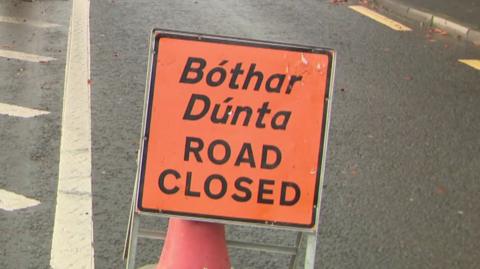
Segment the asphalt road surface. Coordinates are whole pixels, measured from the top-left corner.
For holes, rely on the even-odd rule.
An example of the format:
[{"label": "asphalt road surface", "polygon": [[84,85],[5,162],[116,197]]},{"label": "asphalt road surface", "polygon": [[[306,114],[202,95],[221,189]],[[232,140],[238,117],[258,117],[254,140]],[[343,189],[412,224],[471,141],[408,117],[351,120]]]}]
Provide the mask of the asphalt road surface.
[{"label": "asphalt road surface", "polygon": [[[16,115],[0,115],[0,190],[11,192],[41,202],[36,206],[24,209],[20,206],[3,211],[6,202],[2,192],[0,211],[0,268],[48,268],[55,209],[55,195],[57,187],[59,151],[60,123],[62,112],[62,99],[68,24],[71,3],[59,1],[45,2],[32,4],[19,1],[1,1],[0,6],[0,47],[2,53],[15,51],[45,57],[55,58],[55,60],[31,57],[27,57],[28,61],[0,57],[0,105],[3,113],[5,104],[19,106],[29,110],[33,109],[49,113],[33,117],[36,113],[20,117]],[[17,18],[20,23],[5,23],[9,18]],[[39,23],[46,21],[58,25],[46,26]]]},{"label": "asphalt road surface", "polygon": [[[415,23],[386,15],[414,29],[408,32],[395,31],[354,11],[346,5],[317,0],[288,0],[245,1],[223,0],[201,1],[91,0],[90,7],[91,118],[93,235],[94,263],[96,268],[124,268],[122,253],[136,170],[136,161],[142,117],[149,36],[152,28],[159,28],[328,47],[335,49],[338,54],[328,154],[315,268],[480,268],[480,177],[480,71],[457,60],[462,59],[480,59],[480,49],[446,36],[442,32],[420,29]],[[5,0],[0,5],[0,268],[50,268],[57,192],[66,54],[72,1],[35,1]],[[230,257],[234,268],[287,268],[288,257],[231,248]],[[227,237],[262,242],[291,244],[295,238],[291,233],[228,226]],[[141,239],[137,261],[138,266],[157,262],[162,245],[162,241]],[[11,51],[30,53],[21,57]],[[161,230],[166,227],[163,220],[158,225]]]}]

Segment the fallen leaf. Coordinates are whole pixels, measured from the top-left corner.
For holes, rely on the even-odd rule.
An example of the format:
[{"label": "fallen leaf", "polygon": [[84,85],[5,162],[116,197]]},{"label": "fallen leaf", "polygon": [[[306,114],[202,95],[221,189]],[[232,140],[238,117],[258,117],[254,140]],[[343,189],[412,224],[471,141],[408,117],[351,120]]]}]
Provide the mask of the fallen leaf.
[{"label": "fallen leaf", "polygon": [[413,77],[409,75],[405,75],[407,76],[404,76],[404,79],[409,81],[413,80]]},{"label": "fallen leaf", "polygon": [[448,32],[445,31],[441,29],[437,28],[432,28],[431,32],[434,33],[442,35],[448,35]]},{"label": "fallen leaf", "polygon": [[447,191],[447,189],[443,186],[440,185],[435,188],[435,193],[441,195],[445,194]]},{"label": "fallen leaf", "polygon": [[360,0],[359,3],[359,4],[364,6],[368,6],[369,2],[368,4],[368,0]]},{"label": "fallen leaf", "polygon": [[330,0],[330,3],[338,5],[339,4],[346,3],[349,1],[347,0]]},{"label": "fallen leaf", "polygon": [[356,164],[354,164],[351,169],[351,175],[353,176],[357,176],[358,174],[358,165]]},{"label": "fallen leaf", "polygon": [[431,33],[429,33],[425,35],[426,39],[430,42],[434,42],[437,41],[433,38],[433,34]]}]

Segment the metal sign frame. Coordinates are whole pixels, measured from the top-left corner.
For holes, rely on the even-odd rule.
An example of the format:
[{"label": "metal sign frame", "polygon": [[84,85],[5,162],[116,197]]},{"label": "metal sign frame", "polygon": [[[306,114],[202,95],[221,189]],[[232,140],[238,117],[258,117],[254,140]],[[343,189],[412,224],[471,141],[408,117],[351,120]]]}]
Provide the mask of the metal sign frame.
[{"label": "metal sign frame", "polygon": [[[301,242],[306,239],[305,262],[305,268],[314,269],[315,255],[321,203],[321,196],[323,187],[325,167],[332,101],[336,58],[335,50],[330,49],[275,42],[271,42],[237,38],[158,29],[154,29],[150,38],[147,70],[147,74],[142,125],[142,133],[140,141],[140,147],[137,158],[137,172],[135,182],[135,187],[132,197],[129,220],[124,249],[124,259],[127,259],[127,269],[133,269],[135,265],[135,258],[138,238],[164,239],[164,233],[146,229],[140,229],[140,216],[152,216],[161,218],[178,217],[191,220],[243,226],[294,231],[298,233],[294,247],[289,247],[274,245],[255,244],[249,242],[231,241],[227,240],[228,246],[270,252],[287,254],[292,256],[290,268],[296,268]],[[139,198],[141,181],[144,170],[145,147],[149,116],[148,106],[151,102],[151,90],[154,77],[154,70],[153,65],[157,55],[156,40],[159,36],[180,37],[192,40],[219,42],[230,44],[245,45],[260,47],[272,47],[314,52],[327,54],[330,58],[327,76],[327,87],[325,95],[323,127],[319,155],[319,162],[320,168],[317,172],[317,189],[313,222],[312,226],[281,225],[267,225],[263,223],[250,221],[246,222],[237,219],[207,218],[192,215],[152,212],[139,212],[137,202]]]}]

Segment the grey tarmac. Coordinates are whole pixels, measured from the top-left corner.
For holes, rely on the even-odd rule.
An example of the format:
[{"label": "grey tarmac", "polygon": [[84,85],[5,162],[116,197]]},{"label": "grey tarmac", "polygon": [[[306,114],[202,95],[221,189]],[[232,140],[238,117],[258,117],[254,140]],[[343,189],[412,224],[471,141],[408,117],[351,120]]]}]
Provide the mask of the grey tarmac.
[{"label": "grey tarmac", "polygon": [[[388,16],[413,28],[413,32],[396,32],[349,9],[346,4],[335,4],[326,0],[274,0],[256,1],[212,0],[158,1],[136,0],[91,0],[90,13],[91,45],[92,171],[95,268],[125,268],[122,254],[136,170],[146,77],[148,40],[152,29],[157,28],[330,47],[338,53],[327,165],[315,268],[480,268],[480,229],[479,176],[480,166],[480,71],[458,62],[459,59],[480,59],[480,50],[471,44],[438,34],[425,33],[414,21]],[[49,268],[57,183],[65,54],[71,1],[37,1],[32,3],[9,0],[0,3],[0,16],[17,16],[59,24],[57,28],[36,29],[26,25],[0,23],[0,49],[15,49],[58,59],[48,63],[31,63],[0,58],[1,102],[47,111],[51,114],[25,119],[0,115],[0,188],[40,201],[40,205],[11,212],[0,210],[0,268]],[[234,268],[287,268],[288,260],[286,256],[231,249],[230,256]],[[292,244],[295,238],[293,233],[229,226],[227,232],[228,238],[285,244]],[[144,239],[139,244],[138,266],[156,263],[163,242]],[[165,221],[152,220],[149,224],[165,230]]]}]

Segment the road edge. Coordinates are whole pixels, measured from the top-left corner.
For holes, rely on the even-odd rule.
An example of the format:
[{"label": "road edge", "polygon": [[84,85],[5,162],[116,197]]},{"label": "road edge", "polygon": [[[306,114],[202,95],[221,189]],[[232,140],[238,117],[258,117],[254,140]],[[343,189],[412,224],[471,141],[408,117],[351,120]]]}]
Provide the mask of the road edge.
[{"label": "road edge", "polygon": [[373,0],[374,4],[399,15],[413,20],[421,23],[427,26],[431,27],[435,27],[447,32],[453,36],[462,38],[463,40],[471,42],[476,45],[480,45],[480,31],[473,29],[469,26],[451,20],[434,14],[427,11],[423,11],[407,5],[396,0]]}]

